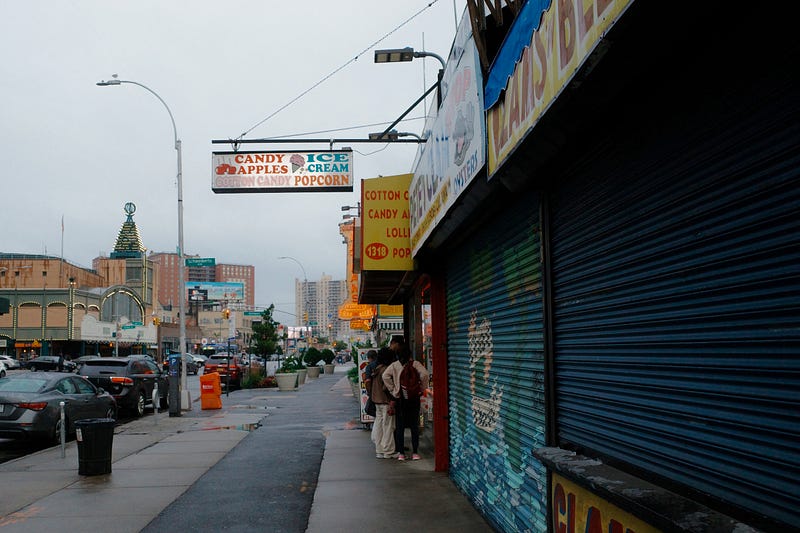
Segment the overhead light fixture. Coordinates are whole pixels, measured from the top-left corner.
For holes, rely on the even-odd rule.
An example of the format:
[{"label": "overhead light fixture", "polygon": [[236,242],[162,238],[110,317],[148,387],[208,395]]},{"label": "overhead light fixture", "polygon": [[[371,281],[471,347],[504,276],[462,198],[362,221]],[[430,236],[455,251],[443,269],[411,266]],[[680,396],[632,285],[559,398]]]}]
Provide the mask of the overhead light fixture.
[{"label": "overhead light fixture", "polygon": [[376,50],[374,54],[374,62],[377,63],[406,62],[412,61],[414,57],[414,50],[410,47],[399,49],[392,49]]},{"label": "overhead light fixture", "polygon": [[374,63],[410,62],[415,58],[433,57],[437,59],[441,64],[442,69],[445,70],[445,62],[442,57],[435,53],[423,51],[416,51],[411,47],[407,47],[400,49],[392,49],[376,50],[374,54]]},{"label": "overhead light fixture", "polygon": [[420,142],[425,142],[426,139],[414,133],[408,132],[399,132],[393,129],[387,132],[368,133],[368,138],[371,140],[381,140],[389,142],[396,141],[401,137],[410,136],[416,138]]}]

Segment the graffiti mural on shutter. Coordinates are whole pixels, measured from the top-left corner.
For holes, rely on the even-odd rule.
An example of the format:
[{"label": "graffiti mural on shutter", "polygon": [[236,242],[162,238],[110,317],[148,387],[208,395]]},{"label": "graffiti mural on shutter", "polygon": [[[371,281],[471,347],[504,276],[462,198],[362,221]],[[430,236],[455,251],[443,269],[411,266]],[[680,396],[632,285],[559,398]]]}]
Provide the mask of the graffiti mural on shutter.
[{"label": "graffiti mural on shutter", "polygon": [[531,195],[470,237],[460,249],[451,254],[447,267],[448,361],[450,401],[450,470],[452,478],[490,522],[505,531],[546,531],[546,469],[532,456],[532,450],[544,445],[544,397],[539,212],[539,198]]}]

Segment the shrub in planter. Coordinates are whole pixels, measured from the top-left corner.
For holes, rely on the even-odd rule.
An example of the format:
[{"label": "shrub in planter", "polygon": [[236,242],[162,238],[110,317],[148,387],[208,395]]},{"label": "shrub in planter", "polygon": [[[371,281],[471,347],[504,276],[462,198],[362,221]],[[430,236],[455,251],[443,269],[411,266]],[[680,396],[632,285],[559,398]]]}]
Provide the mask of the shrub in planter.
[{"label": "shrub in planter", "polygon": [[303,368],[298,359],[294,356],[290,356],[285,359],[283,363],[276,371],[276,373],[293,373],[298,371],[298,369]]},{"label": "shrub in planter", "polygon": [[311,347],[306,350],[303,359],[306,365],[310,367],[313,366],[317,366],[323,358],[322,354],[316,347]]},{"label": "shrub in planter", "polygon": [[333,351],[328,348],[324,348],[321,353],[321,357],[325,364],[329,364],[327,365],[333,364],[334,358],[335,360],[335,355]]}]

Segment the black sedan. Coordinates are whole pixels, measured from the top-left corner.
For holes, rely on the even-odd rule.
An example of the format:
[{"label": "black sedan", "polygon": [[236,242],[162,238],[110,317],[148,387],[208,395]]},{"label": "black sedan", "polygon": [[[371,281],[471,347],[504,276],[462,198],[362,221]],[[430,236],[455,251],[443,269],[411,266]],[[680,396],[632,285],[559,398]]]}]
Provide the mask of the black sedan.
[{"label": "black sedan", "polygon": [[168,408],[168,396],[169,390],[168,373],[161,370],[151,357],[134,355],[125,357],[98,357],[83,361],[79,368],[78,373],[86,378],[96,386],[108,391],[115,398],[120,409],[126,410],[138,417],[144,416],[147,404],[152,405],[153,390],[158,387],[158,405],[163,409]]},{"label": "black sedan", "polygon": [[[59,371],[59,357],[55,356],[49,356],[43,355],[29,360],[20,365],[24,368],[28,368],[32,371]],[[74,372],[78,366],[73,362],[66,359],[62,359],[62,370],[68,372]]]},{"label": "black sedan", "polygon": [[43,440],[54,443],[59,441],[61,428],[60,403],[64,402],[66,429],[66,435],[74,435],[76,421],[93,418],[116,418],[117,411],[116,402],[112,396],[80,376],[61,373],[42,372],[40,373],[20,373],[0,378],[0,438]]}]

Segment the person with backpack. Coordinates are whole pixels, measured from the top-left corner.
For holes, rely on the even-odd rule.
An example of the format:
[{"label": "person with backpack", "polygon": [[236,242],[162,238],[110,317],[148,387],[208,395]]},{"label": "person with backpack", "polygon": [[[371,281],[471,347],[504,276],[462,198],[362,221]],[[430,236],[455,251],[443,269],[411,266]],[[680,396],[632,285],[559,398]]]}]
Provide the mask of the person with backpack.
[{"label": "person with backpack", "polygon": [[387,348],[381,348],[377,353],[376,364],[371,379],[371,398],[376,408],[375,418],[373,422],[371,438],[375,445],[376,458],[390,459],[395,457],[395,444],[394,440],[395,420],[394,414],[389,415],[389,409],[391,398],[382,378],[383,373],[396,360],[393,352]]},{"label": "person with backpack", "polygon": [[429,380],[429,374],[425,366],[412,358],[410,352],[405,344],[400,344],[397,349],[398,360],[392,363],[384,372],[382,377],[387,389],[395,400],[395,431],[394,435],[395,449],[399,453],[398,460],[405,461],[404,446],[405,430],[406,426],[411,429],[412,460],[419,460],[420,456],[418,452],[419,444],[419,420],[421,405],[421,396],[428,386]]}]

